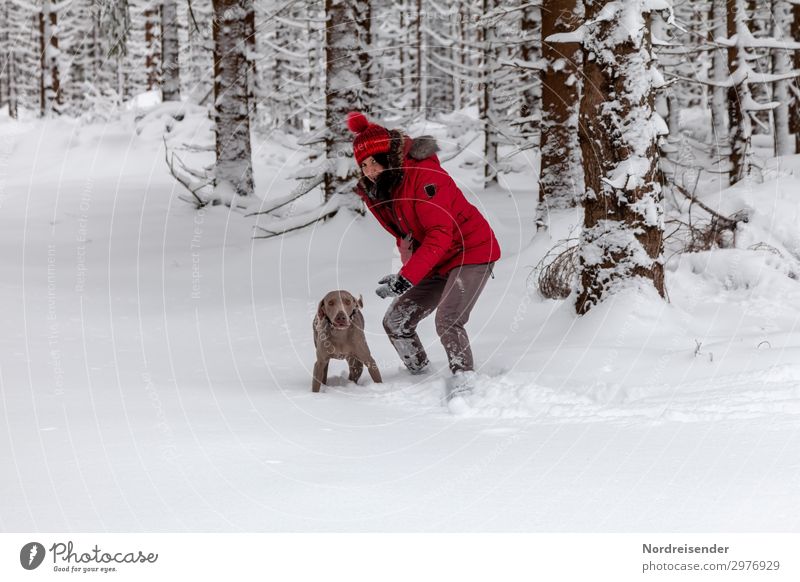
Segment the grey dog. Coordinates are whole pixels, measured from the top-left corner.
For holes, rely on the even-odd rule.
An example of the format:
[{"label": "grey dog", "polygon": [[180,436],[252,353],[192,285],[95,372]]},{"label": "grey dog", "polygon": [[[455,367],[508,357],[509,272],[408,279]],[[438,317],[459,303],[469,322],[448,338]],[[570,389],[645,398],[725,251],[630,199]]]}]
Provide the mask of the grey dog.
[{"label": "grey dog", "polygon": [[362,314],[363,302],[361,296],[357,299],[349,292],[337,289],[326,294],[319,304],[313,323],[313,335],[316,352],[316,360],[313,371],[312,392],[319,392],[321,384],[327,384],[328,366],[330,359],[345,359],[349,367],[349,380],[355,383],[359,379],[365,364],[374,383],[382,383],[379,369],[369,350],[364,331],[364,319]]}]

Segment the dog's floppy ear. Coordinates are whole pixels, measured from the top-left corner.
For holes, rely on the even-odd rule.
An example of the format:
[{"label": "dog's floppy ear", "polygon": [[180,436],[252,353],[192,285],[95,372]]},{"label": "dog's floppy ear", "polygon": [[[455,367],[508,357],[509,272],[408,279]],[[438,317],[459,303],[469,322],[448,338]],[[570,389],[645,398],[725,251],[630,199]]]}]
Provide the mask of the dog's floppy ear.
[{"label": "dog's floppy ear", "polygon": [[362,295],[359,295],[359,296],[356,302],[359,308],[362,309],[363,309],[363,300]]},{"label": "dog's floppy ear", "polygon": [[325,319],[326,317],[324,310],[324,299],[319,302],[317,313],[317,317],[321,320]]}]

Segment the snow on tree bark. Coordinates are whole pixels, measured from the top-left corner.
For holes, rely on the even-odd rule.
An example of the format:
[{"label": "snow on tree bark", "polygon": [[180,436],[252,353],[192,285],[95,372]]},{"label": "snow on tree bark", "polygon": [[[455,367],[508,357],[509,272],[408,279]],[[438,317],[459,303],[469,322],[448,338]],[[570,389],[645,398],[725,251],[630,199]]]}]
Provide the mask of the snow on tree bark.
[{"label": "snow on tree bark", "polygon": [[[789,105],[790,101],[789,80],[782,80],[773,83],[773,100],[781,104],[773,110],[774,122],[774,152],[776,156],[794,154],[794,143],[789,130]],[[773,22],[772,38],[784,41],[789,19],[789,3],[783,0],[773,0],[772,8]],[[790,56],[787,50],[777,49],[772,52],[772,74],[790,73],[792,64]]]},{"label": "snow on tree bark", "polygon": [[[795,152],[800,154],[800,84],[796,78],[792,85],[794,95],[790,105],[789,120],[790,125],[789,130],[794,135],[795,145]],[[790,32],[791,40],[795,41],[800,40],[800,4],[793,2],[791,10],[791,19]],[[795,70],[800,70],[800,51],[794,50],[792,56],[792,63]]]},{"label": "snow on tree bark", "polygon": [[730,153],[730,170],[729,183],[733,185],[742,179],[749,173],[752,135],[752,122],[745,106],[753,102],[747,77],[750,68],[747,61],[748,55],[743,41],[750,36],[747,24],[746,0],[726,0],[727,16],[727,32],[729,40],[736,40],[728,47],[728,64],[730,72],[730,85],[728,91],[728,109]]},{"label": "snow on tree bark", "polygon": [[426,115],[427,99],[427,73],[425,69],[425,47],[423,25],[425,14],[422,0],[416,0],[415,29],[416,37],[415,41],[416,47],[415,67],[416,65],[415,84],[417,90],[416,97],[416,104],[419,111]]},{"label": "snow on tree bark", "polygon": [[368,56],[362,53],[368,53],[369,29],[368,0],[325,0],[325,60],[326,70],[325,93],[325,149],[328,166],[324,178],[324,201],[329,201],[333,195],[342,192],[357,172],[352,157],[352,135],[346,125],[346,114],[352,110],[366,110],[368,103],[364,92],[369,80]]},{"label": "snow on tree bark", "polygon": [[59,57],[58,23],[57,8],[52,0],[42,0],[42,5],[39,15],[39,26],[41,57],[40,112],[42,116],[61,113],[61,107],[63,103],[63,98],[60,81],[61,79]]},{"label": "snow on tree bark", "polygon": [[18,118],[18,92],[16,72],[16,54],[18,49],[14,42],[12,28],[13,25],[12,18],[11,2],[4,2],[2,8],[3,18],[2,31],[2,40],[3,60],[5,64],[4,71],[0,72],[5,78],[3,99],[1,105],[7,105],[9,116],[13,119]]},{"label": "snow on tree bark", "polygon": [[[711,87],[711,109],[713,146],[717,159],[721,160],[727,148],[728,136],[726,123],[727,119],[727,102],[726,89],[721,85],[728,79],[727,55],[723,49],[718,48],[713,51],[712,60],[712,81],[718,84]],[[711,0],[711,40],[726,37],[726,21],[727,16],[725,0]]]},{"label": "snow on tree bark", "polygon": [[577,0],[544,0],[542,7],[542,56],[546,66],[541,72],[541,164],[539,184],[539,219],[545,216],[548,208],[562,208],[575,206],[583,191],[583,174],[578,133],[578,116],[580,88],[579,69],[581,61],[581,48],[579,42],[551,43],[547,39],[550,35],[569,32],[577,28],[583,15],[582,4]]},{"label": "snow on tree bark", "polygon": [[248,62],[246,56],[247,44],[246,35],[248,14],[253,10],[253,0],[213,0],[214,75],[216,158],[214,192],[215,197],[226,204],[233,205],[235,196],[252,196],[254,192],[248,102]]},{"label": "snow on tree bark", "polygon": [[[485,20],[481,28],[483,48],[482,77],[482,96],[479,114],[483,126],[484,136],[484,189],[497,184],[498,146],[498,129],[496,125],[499,121],[499,115],[494,97],[495,88],[492,82],[496,77],[498,70],[496,36],[495,25]],[[495,0],[483,0],[483,13],[486,14],[495,8]]]},{"label": "snow on tree bark", "polygon": [[664,296],[663,245],[663,193],[657,177],[657,137],[665,131],[664,123],[654,112],[654,89],[661,77],[652,65],[650,34],[644,14],[647,7],[657,4],[651,0],[630,0],[623,3],[604,0],[586,0],[583,30],[583,92],[580,108],[580,133],[586,183],[584,228],[581,237],[580,262],[580,287],[576,302],[576,311],[581,315],[632,278],[640,278],[651,282],[660,295]]},{"label": "snow on tree bark", "polygon": [[[541,31],[543,18],[541,7],[529,2],[522,10],[520,22],[520,31],[523,41],[520,47],[520,57],[524,63],[533,63],[541,60],[541,48],[542,42],[537,42],[544,38]],[[523,90],[520,111],[520,134],[528,139],[532,138],[536,128],[536,114],[540,111],[541,89],[537,90],[537,84],[533,82],[533,75],[522,75],[522,82],[527,82],[528,86]],[[545,0],[549,2],[553,0]]]},{"label": "snow on tree bark", "polygon": [[144,39],[146,82],[147,90],[153,90],[160,86],[160,72],[161,50],[159,18],[159,11],[157,6],[150,0],[146,6],[143,14],[144,20]]},{"label": "snow on tree bark", "polygon": [[162,0],[161,9],[161,46],[162,64],[161,85],[163,101],[180,101],[181,97],[180,88],[180,73],[179,54],[180,50],[179,39],[179,28],[177,7],[174,0]]}]

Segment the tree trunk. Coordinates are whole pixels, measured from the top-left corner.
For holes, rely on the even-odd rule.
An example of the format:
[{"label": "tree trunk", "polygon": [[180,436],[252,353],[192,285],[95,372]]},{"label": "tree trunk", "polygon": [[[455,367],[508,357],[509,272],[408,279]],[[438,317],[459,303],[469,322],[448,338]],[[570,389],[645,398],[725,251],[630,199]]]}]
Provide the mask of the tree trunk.
[{"label": "tree trunk", "polygon": [[[786,80],[773,83],[773,100],[781,104],[773,110],[774,128],[773,132],[775,147],[774,152],[776,156],[789,155],[794,153],[794,141],[791,137],[789,129],[789,104],[791,100],[789,88],[790,81]],[[786,40],[786,27],[789,17],[789,4],[783,0],[773,0],[772,12],[773,16],[773,26],[772,37],[778,40]],[[791,71],[791,60],[788,50],[774,49],[772,53],[772,66],[774,74],[781,74]]]},{"label": "tree trunk", "polygon": [[419,111],[427,118],[427,79],[425,71],[424,61],[425,55],[423,43],[424,34],[423,30],[424,22],[424,13],[422,0],[416,0],[416,47],[417,51],[416,60],[416,75],[415,84],[417,88],[417,93],[416,100]]},{"label": "tree trunk", "polygon": [[[522,40],[520,48],[520,56],[523,62],[529,63],[538,61],[540,56],[540,48],[537,44],[537,31],[541,25],[543,30],[542,21],[545,17],[543,9],[531,3],[522,9],[520,25]],[[522,93],[520,112],[521,121],[520,134],[533,140],[536,127],[535,116],[540,103],[533,81],[534,74],[531,72],[522,76],[521,81],[529,85]],[[557,20],[551,13],[546,16],[551,22]],[[577,1],[565,0],[565,4],[576,4]],[[550,3],[558,3],[558,1],[550,0],[545,0],[545,4]],[[540,38],[545,38],[543,33]],[[540,72],[540,77],[544,73]]]},{"label": "tree trunk", "polygon": [[249,114],[253,120],[257,119],[257,106],[258,84],[256,50],[257,52],[256,33],[256,23],[254,6],[251,6],[251,10],[247,14],[245,20],[246,29],[245,34],[246,43],[247,75]]},{"label": "tree trunk", "polygon": [[179,26],[177,8],[175,0],[162,0],[161,11],[161,38],[162,44],[161,48],[162,58],[162,101],[181,101],[180,89],[179,40]]},{"label": "tree trunk", "polygon": [[[461,50],[460,44],[463,38],[463,18],[460,14],[451,21],[451,36],[458,41],[451,48],[449,56],[453,61],[463,64],[463,50]],[[458,76],[454,75],[452,81],[453,109],[457,111],[463,107],[462,84]]]},{"label": "tree trunk", "polygon": [[542,7],[542,56],[546,67],[540,74],[542,88],[541,107],[541,160],[539,186],[540,211],[537,222],[545,216],[547,208],[564,208],[574,206],[578,201],[583,191],[583,176],[578,129],[578,113],[579,109],[581,48],[579,43],[551,43],[546,40],[550,35],[574,31],[579,26],[583,16],[579,0],[544,0]]},{"label": "tree trunk", "polygon": [[325,84],[325,150],[329,166],[324,177],[324,198],[326,202],[336,194],[342,192],[356,174],[356,168],[352,158],[352,136],[346,125],[346,114],[352,110],[364,111],[367,104],[364,95],[364,76],[368,75],[369,67],[364,67],[365,58],[361,53],[368,48],[360,44],[359,39],[369,38],[367,33],[358,31],[359,27],[369,26],[369,22],[363,16],[366,0],[325,0],[325,65],[326,69]]},{"label": "tree trunk", "polygon": [[[744,111],[742,105],[751,102],[751,97],[747,81],[740,75],[739,79],[736,74],[748,67],[746,49],[738,44],[728,47],[728,64],[731,77],[735,80],[728,90],[728,108],[730,151],[730,171],[729,184],[733,185],[745,177],[749,170],[748,160],[752,133],[751,121],[748,113]],[[727,0],[727,37],[741,39],[747,31],[747,14],[745,0]]]},{"label": "tree trunk", "polygon": [[[664,297],[663,246],[663,196],[657,176],[657,126],[654,109],[654,96],[650,34],[643,14],[646,0],[630,0],[624,3],[601,0],[585,0],[586,29],[583,47],[583,90],[580,108],[580,133],[586,183],[584,228],[581,237],[580,264],[580,287],[575,310],[581,315],[634,277],[647,280]],[[601,10],[606,18],[598,19]]]},{"label": "tree trunk", "polygon": [[145,57],[145,63],[146,85],[148,91],[153,90],[160,86],[159,78],[161,45],[159,37],[158,14],[158,9],[150,2],[143,13],[144,23]]},{"label": "tree trunk", "polygon": [[63,100],[60,86],[58,37],[57,32],[57,14],[51,5],[51,0],[43,0],[41,10],[39,14],[39,30],[41,55],[40,110],[42,116],[60,113]]},{"label": "tree trunk", "polygon": [[[484,189],[497,184],[498,145],[497,140],[496,126],[497,120],[494,114],[493,84],[497,66],[494,25],[485,24],[481,27],[483,48],[482,71],[482,94],[480,116],[484,132]],[[493,0],[483,0],[483,14],[488,13],[494,6]]]},{"label": "tree trunk", "polygon": [[[800,97],[797,96],[800,91],[800,84],[796,78],[792,83],[794,94],[790,106],[789,121],[790,125],[789,130],[794,135],[795,149],[795,153],[800,153]],[[796,42],[800,40],[800,4],[793,4],[791,10],[791,19],[790,34],[791,40]],[[800,69],[800,51],[795,50],[792,54],[792,61],[793,69],[797,70]]]},{"label": "tree trunk", "polygon": [[11,45],[10,32],[11,27],[10,14],[10,2],[5,1],[2,6],[2,21],[4,24],[0,25],[0,49],[2,58],[0,61],[5,65],[0,67],[0,108],[8,104],[10,113],[11,108],[10,96],[12,91],[11,87],[15,82],[12,71],[13,66],[12,62],[14,49]]},{"label": "tree trunk", "polygon": [[[726,122],[727,118],[727,108],[726,89],[721,86],[712,86],[711,93],[712,137],[714,150],[717,160],[722,161],[728,142]],[[712,26],[709,40],[727,37],[727,14],[725,0],[712,0],[710,19]],[[727,55],[723,49],[718,48],[713,51],[712,62],[712,80],[716,83],[724,83],[728,78]]]},{"label": "tree trunk", "polygon": [[214,17],[213,21],[214,59],[215,134],[216,138],[215,198],[233,206],[235,196],[253,196],[254,190],[248,108],[248,101],[246,45],[246,20],[253,7],[253,0],[213,0]]}]

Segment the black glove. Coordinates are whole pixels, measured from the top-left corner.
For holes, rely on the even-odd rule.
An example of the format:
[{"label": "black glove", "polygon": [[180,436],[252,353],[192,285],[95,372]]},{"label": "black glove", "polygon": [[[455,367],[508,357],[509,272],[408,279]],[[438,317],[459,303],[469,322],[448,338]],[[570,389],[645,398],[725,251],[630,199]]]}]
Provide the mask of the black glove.
[{"label": "black glove", "polygon": [[380,279],[378,282],[380,286],[376,289],[376,293],[379,297],[383,298],[400,296],[411,288],[412,284],[407,279],[401,275],[390,274]]}]

